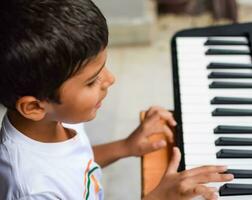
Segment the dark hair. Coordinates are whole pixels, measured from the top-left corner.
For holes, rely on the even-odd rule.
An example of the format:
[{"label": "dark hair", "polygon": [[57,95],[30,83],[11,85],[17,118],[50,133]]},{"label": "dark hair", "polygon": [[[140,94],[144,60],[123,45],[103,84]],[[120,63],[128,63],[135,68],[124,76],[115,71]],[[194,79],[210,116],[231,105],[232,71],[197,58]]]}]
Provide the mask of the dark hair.
[{"label": "dark hair", "polygon": [[0,103],[10,109],[15,109],[16,101],[23,96],[33,96],[41,100],[47,100],[60,103],[58,90],[62,83],[78,71],[81,67],[82,61],[88,61],[97,55],[103,49],[107,46],[108,40],[108,30],[106,20],[100,11],[91,0],[2,0],[0,7]]}]

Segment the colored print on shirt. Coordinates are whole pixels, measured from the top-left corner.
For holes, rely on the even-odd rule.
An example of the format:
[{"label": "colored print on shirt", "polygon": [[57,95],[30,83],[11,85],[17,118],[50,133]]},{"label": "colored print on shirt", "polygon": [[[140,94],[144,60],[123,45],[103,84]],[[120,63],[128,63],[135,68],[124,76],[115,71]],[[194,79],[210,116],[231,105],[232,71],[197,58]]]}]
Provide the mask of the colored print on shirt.
[{"label": "colored print on shirt", "polygon": [[85,190],[84,195],[84,199],[87,200],[90,196],[91,185],[92,186],[93,186],[96,198],[97,199],[99,199],[99,193],[101,190],[101,189],[100,185],[98,181],[94,175],[95,170],[99,169],[98,165],[91,168],[91,166],[93,162],[92,158],[91,160],[89,160],[87,167],[85,171],[84,180]]}]

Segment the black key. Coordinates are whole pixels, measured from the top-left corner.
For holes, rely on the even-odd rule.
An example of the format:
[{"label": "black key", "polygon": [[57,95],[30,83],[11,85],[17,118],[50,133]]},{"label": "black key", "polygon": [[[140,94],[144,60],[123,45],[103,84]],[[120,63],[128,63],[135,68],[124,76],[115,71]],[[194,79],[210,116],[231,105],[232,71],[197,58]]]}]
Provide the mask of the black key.
[{"label": "black key", "polygon": [[252,78],[252,73],[241,73],[225,72],[211,72],[208,76],[208,78]]},{"label": "black key", "polygon": [[252,150],[240,150],[234,149],[236,150],[232,149],[223,149],[219,150],[216,154],[216,157],[219,158],[252,158]]},{"label": "black key", "polygon": [[248,146],[252,145],[252,138],[244,138],[228,137],[222,137],[218,138],[215,142],[215,145],[218,146]]},{"label": "black key", "polygon": [[252,64],[247,64],[231,63],[210,63],[207,67],[207,69],[252,69]]},{"label": "black key", "polygon": [[232,40],[234,41],[230,40],[220,40],[212,39],[208,39],[205,43],[204,45],[248,45],[248,42],[246,41],[236,41]]},{"label": "black key", "polygon": [[220,125],[218,126],[214,129],[214,133],[217,134],[221,134],[225,133],[232,134],[238,133],[245,134],[252,134],[252,127],[250,126],[234,126],[224,125]]},{"label": "black key", "polygon": [[209,86],[210,89],[219,89],[223,88],[228,89],[232,89],[230,88],[235,89],[252,88],[252,83],[248,83],[236,82],[227,82],[217,81],[213,81]]},{"label": "black key", "polygon": [[211,48],[207,50],[205,54],[208,55],[250,55],[250,50],[240,50],[224,49],[215,49]]},{"label": "black key", "polygon": [[248,109],[241,109],[225,108],[217,108],[212,112],[212,116],[252,116],[252,110]]},{"label": "black key", "polygon": [[234,176],[234,178],[252,178],[252,170],[236,169],[229,169],[224,173],[227,174],[233,174]]},{"label": "black key", "polygon": [[224,185],[220,187],[219,192],[220,196],[228,196],[245,195],[252,195],[252,184],[243,184],[227,183],[229,184],[224,184]]},{"label": "black key", "polygon": [[252,104],[252,98],[247,98],[231,97],[215,97],[211,100],[211,104],[215,105],[218,104]]}]

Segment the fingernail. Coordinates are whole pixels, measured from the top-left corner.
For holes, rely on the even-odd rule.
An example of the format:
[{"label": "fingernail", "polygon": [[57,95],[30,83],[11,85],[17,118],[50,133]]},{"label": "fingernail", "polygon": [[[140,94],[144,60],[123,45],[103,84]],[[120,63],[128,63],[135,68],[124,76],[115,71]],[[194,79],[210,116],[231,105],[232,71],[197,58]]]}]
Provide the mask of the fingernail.
[{"label": "fingernail", "polygon": [[220,166],[220,170],[225,171],[229,168],[226,166]]},{"label": "fingernail", "polygon": [[159,147],[165,147],[167,145],[166,142],[167,141],[162,141],[164,140],[160,141],[159,145],[161,146]]},{"label": "fingernail", "polygon": [[173,121],[172,125],[175,126],[177,125],[177,122],[175,121]]},{"label": "fingernail", "polygon": [[223,175],[225,179],[229,179],[230,180],[234,178],[234,175],[232,174],[225,174]]}]

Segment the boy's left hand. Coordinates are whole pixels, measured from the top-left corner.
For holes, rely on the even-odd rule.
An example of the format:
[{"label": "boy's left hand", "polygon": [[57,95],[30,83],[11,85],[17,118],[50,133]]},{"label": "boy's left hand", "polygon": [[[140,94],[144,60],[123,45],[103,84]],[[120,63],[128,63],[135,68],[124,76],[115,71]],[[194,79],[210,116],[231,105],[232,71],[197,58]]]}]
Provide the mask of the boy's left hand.
[{"label": "boy's left hand", "polygon": [[149,139],[150,136],[159,133],[164,133],[167,137],[168,141],[172,143],[174,139],[173,138],[173,133],[170,127],[174,127],[177,124],[173,117],[172,113],[169,112],[163,108],[156,106],[152,106],[146,113],[145,119],[142,122],[130,136],[125,140],[125,144],[127,145],[127,149],[131,152],[129,152],[130,156],[141,156],[147,153],[163,148],[168,144],[165,140],[161,140],[156,142],[151,142]]}]

